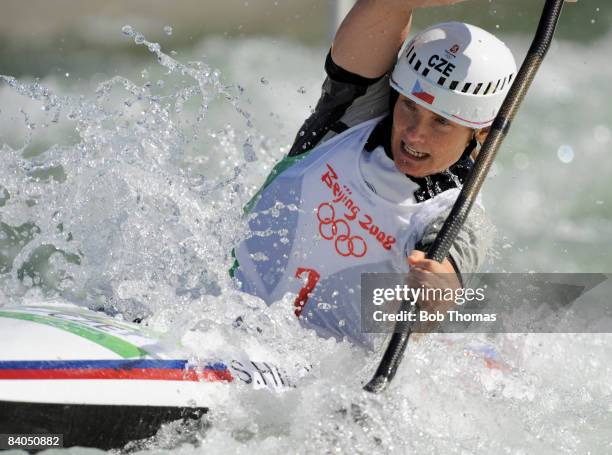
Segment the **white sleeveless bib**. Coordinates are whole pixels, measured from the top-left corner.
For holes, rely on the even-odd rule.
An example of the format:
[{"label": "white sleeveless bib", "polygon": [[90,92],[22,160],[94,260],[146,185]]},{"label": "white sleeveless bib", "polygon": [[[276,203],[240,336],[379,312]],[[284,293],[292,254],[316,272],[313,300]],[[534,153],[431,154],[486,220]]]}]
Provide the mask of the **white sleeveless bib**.
[{"label": "white sleeveless bib", "polygon": [[235,274],[245,292],[258,296],[269,304],[279,300],[288,292],[296,294],[295,311],[302,321],[323,336],[348,337],[355,343],[369,344],[368,337],[360,331],[360,276],[366,272],[407,272],[406,255],[421,237],[429,219],[450,205],[458,194],[457,190],[448,191],[431,200],[418,204],[412,198],[400,203],[393,203],[377,195],[368,187],[360,169],[359,162],[369,135],[380,119],[373,119],[348,130],[302,156],[294,158],[291,166],[278,174],[259,194],[249,217],[251,236],[237,247],[236,254],[239,266]]}]

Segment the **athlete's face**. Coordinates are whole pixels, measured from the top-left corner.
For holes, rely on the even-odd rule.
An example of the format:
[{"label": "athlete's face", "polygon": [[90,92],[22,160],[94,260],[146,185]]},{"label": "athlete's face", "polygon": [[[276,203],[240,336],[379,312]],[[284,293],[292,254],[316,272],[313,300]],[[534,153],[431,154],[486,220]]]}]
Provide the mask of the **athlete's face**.
[{"label": "athlete's face", "polygon": [[[474,133],[472,129],[450,121],[419,105],[403,95],[399,95],[394,111],[391,143],[393,157],[396,167],[400,172],[416,177],[422,177],[443,171],[457,161],[471,140]],[[482,137],[482,130],[476,134],[479,141]]]}]

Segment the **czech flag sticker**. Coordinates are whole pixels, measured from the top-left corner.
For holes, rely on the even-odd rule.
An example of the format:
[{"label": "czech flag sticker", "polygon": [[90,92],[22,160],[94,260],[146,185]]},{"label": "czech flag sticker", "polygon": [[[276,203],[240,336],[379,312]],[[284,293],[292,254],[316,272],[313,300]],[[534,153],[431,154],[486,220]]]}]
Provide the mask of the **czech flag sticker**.
[{"label": "czech flag sticker", "polygon": [[417,80],[411,91],[411,94],[425,102],[429,104],[433,103],[435,99],[434,95],[431,94],[424,91],[420,84],[418,80]]}]

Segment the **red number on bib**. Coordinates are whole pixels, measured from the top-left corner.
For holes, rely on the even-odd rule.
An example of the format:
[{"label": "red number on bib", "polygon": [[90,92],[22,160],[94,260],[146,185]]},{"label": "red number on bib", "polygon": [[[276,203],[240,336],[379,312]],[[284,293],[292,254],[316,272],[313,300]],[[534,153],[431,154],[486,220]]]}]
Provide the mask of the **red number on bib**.
[{"label": "red number on bib", "polygon": [[320,277],[320,275],[316,270],[307,268],[297,268],[295,276],[297,278],[302,278],[303,274],[307,273],[307,280],[305,284],[300,291],[294,303],[295,309],[294,313],[298,317],[300,317],[303,308],[306,304],[308,300],[309,295],[313,290],[317,283]]}]

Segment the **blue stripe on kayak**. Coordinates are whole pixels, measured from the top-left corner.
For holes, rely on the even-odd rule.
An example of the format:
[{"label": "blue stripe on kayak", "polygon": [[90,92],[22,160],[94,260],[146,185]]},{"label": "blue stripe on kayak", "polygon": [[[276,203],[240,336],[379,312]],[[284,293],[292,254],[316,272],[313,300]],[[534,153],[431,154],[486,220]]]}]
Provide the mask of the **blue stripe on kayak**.
[{"label": "blue stripe on kayak", "polygon": [[221,362],[216,362],[214,363],[209,363],[205,365],[205,369],[210,370],[214,370],[221,371],[226,370],[228,369],[227,365]]},{"label": "blue stripe on kayak", "polygon": [[[145,359],[119,359],[117,360],[75,360],[65,361],[61,360],[55,361],[0,361],[0,369],[182,369],[186,369],[188,366],[188,360],[167,360]],[[207,370],[212,370],[223,371],[228,369],[227,365],[221,362],[213,362],[202,365],[189,365],[191,367],[200,367]]]}]

